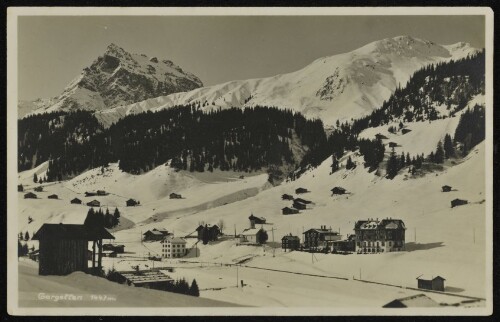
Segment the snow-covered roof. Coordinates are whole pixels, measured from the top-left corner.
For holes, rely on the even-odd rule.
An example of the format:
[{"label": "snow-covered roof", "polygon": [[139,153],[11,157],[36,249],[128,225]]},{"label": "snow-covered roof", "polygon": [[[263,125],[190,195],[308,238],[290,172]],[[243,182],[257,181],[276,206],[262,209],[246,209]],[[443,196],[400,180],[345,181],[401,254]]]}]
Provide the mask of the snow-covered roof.
[{"label": "snow-covered roof", "polygon": [[431,274],[422,274],[415,279],[420,280],[430,280],[439,279],[446,280],[446,279],[436,274],[435,275]]},{"label": "snow-covered roof", "polygon": [[158,282],[163,282],[174,281],[171,277],[165,274],[160,271],[143,271],[135,272],[118,272],[129,281],[135,284],[140,284]]},{"label": "snow-covered roof", "polygon": [[435,301],[424,294],[416,294],[418,295],[413,295],[408,297],[397,299],[383,306],[386,307],[436,307],[440,305]]},{"label": "snow-covered roof", "polygon": [[255,235],[261,230],[263,229],[261,228],[249,228],[251,229],[247,229],[242,232],[241,235],[246,236]]},{"label": "snow-covered roof", "polygon": [[171,238],[167,238],[162,241],[163,242],[167,242],[179,244],[186,244],[187,242],[183,239],[179,237],[169,237]]}]

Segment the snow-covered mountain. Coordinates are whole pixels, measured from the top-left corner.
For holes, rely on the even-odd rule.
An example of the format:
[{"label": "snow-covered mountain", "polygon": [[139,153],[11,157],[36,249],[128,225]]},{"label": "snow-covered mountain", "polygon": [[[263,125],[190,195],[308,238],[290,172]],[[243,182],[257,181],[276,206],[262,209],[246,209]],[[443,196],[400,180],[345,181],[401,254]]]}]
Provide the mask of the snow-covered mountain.
[{"label": "snow-covered mountain", "polygon": [[188,91],[203,86],[201,80],[194,75],[182,69],[169,60],[160,60],[154,56],[150,58],[143,54],[131,54],[115,44],[110,44],[104,53],[100,56],[88,67],[83,70],[80,75],[70,82],[59,96],[51,99],[41,100],[39,99],[33,102],[24,101],[19,103],[19,118],[32,111],[36,113],[82,109],[99,111],[122,105],[126,105],[151,98],[174,93]]},{"label": "snow-covered mountain", "polygon": [[404,86],[415,71],[428,64],[462,58],[478,50],[465,43],[460,43],[444,46],[425,40],[403,36],[373,42],[351,52],[318,59],[299,71],[267,78],[231,81],[221,84],[149,99],[141,102],[100,111],[96,114],[103,124],[109,125],[125,115],[152,110],[158,110],[180,104],[195,104],[206,110],[214,108],[241,107],[260,105],[275,106],[301,112],[308,117],[319,117],[327,125],[333,124],[336,120],[347,120],[365,115],[381,105],[394,91],[398,85]]}]

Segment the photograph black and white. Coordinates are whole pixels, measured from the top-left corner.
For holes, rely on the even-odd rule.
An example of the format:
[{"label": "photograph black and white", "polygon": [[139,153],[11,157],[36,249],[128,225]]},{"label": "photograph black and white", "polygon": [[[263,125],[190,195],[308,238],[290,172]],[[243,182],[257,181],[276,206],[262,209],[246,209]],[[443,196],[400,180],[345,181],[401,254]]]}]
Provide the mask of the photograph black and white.
[{"label": "photograph black and white", "polygon": [[48,8],[8,8],[8,254],[9,312],[16,315],[53,314],[214,315],[485,315],[492,314],[492,114],[493,12],[486,8],[342,8],[279,8],[110,8],[106,9]]}]

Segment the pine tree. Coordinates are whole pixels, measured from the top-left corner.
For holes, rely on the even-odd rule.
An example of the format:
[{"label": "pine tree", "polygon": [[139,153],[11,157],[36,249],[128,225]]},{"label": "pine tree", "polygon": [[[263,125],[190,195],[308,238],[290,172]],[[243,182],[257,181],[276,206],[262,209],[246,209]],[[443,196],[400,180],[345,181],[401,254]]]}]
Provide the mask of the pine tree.
[{"label": "pine tree", "polygon": [[332,166],[331,164],[332,171],[331,171],[332,173],[336,172],[339,168],[339,163],[337,159],[333,153],[332,156]]},{"label": "pine tree", "polygon": [[444,140],[443,149],[444,147],[445,158],[447,159],[451,157],[454,157],[455,153],[453,143],[450,135],[448,134],[446,134]]},{"label": "pine tree", "polygon": [[35,172],[33,176],[33,181],[34,183],[38,183],[38,180],[37,175]]},{"label": "pine tree", "polygon": [[395,152],[393,148],[390,154],[389,161],[388,159],[386,169],[387,177],[390,179],[394,178],[397,174],[399,169],[399,163]]},{"label": "pine tree", "polygon": [[117,226],[119,224],[120,220],[120,213],[117,207],[116,207],[114,211],[113,218],[113,227]]},{"label": "pine tree", "polygon": [[196,279],[193,279],[191,286],[189,290],[189,295],[199,297],[199,289],[197,284]]},{"label": "pine tree", "polygon": [[434,156],[434,162],[440,164],[444,162],[444,155],[445,155],[442,143],[443,142],[439,141],[437,146],[435,155]]},{"label": "pine tree", "polygon": [[29,231],[26,231],[24,239],[25,240],[27,241],[30,240],[30,236],[28,232]]},{"label": "pine tree", "polygon": [[349,156],[347,161],[346,164],[346,168],[347,170],[354,169],[356,166],[352,160],[350,156]]}]

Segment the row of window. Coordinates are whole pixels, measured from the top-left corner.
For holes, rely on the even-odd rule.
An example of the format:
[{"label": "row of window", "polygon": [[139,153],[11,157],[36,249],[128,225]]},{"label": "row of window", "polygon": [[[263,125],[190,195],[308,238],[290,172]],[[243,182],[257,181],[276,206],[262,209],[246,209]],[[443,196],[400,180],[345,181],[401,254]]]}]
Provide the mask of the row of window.
[{"label": "row of window", "polygon": [[[359,242],[358,240],[357,245],[358,247],[365,246],[363,247],[370,246],[385,246],[385,242],[384,241],[378,242],[380,241],[374,242],[368,241]],[[394,245],[392,241],[388,241],[388,246],[399,246],[403,244],[403,242],[396,241],[395,240]]]}]

